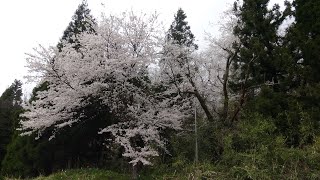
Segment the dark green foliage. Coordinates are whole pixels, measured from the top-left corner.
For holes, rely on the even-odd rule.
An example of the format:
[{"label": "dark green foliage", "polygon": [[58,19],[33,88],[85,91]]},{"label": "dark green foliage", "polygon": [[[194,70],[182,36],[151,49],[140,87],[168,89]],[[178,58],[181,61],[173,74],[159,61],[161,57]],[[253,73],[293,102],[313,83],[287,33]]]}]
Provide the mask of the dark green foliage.
[{"label": "dark green foliage", "polygon": [[[296,0],[294,2],[296,23],[294,25],[291,29],[295,36],[290,37],[293,41],[293,46],[296,46],[296,50],[301,50],[295,52],[296,56],[294,57],[299,57],[303,59],[301,63],[305,68],[306,72],[305,77],[307,82],[320,82],[320,77],[319,73],[320,69],[320,45],[319,47],[320,41],[320,11],[319,13],[320,5],[320,1],[304,0]],[[299,58],[294,60],[299,61]]]},{"label": "dark green foliage", "polygon": [[[36,135],[29,136],[25,136],[21,137],[19,131],[15,130],[10,143],[7,148],[7,152],[2,163],[2,170],[1,168],[2,173],[10,176],[11,177],[31,177],[36,176],[40,174],[46,174],[51,172],[50,151],[54,151],[54,150],[48,141],[35,141]],[[45,82],[33,89],[33,91],[29,103],[36,100],[36,96],[37,92],[47,90],[48,86],[48,82]],[[19,128],[18,122],[22,119],[17,118],[17,122],[13,128],[13,130]]]},{"label": "dark green foliage", "polygon": [[256,96],[254,100],[248,102],[246,109],[251,112],[258,112],[263,115],[267,117],[270,117],[275,118],[281,113],[285,110],[288,109],[288,102],[289,96],[283,93],[279,92],[274,92],[272,88],[273,87],[263,86],[262,85],[259,95]]},{"label": "dark green foliage", "polygon": [[[11,143],[9,144],[8,148],[8,152],[5,157],[2,163],[2,170],[3,174],[12,177],[31,177],[36,176],[40,174],[46,174],[48,170],[49,162],[48,158],[50,158],[49,153],[50,151],[46,153],[45,149],[50,150],[50,147],[47,142],[42,142],[40,143],[34,140],[35,136],[27,137],[23,137],[19,136],[18,132],[16,132]],[[45,150],[41,151],[42,147],[47,147],[42,149]]]},{"label": "dark green foliage", "polygon": [[276,126],[271,118],[265,118],[258,114],[251,114],[243,118],[236,133],[229,134],[225,139],[225,150],[220,165],[230,168],[228,172],[229,178],[242,179],[286,179],[289,177],[293,179],[314,179],[320,175],[319,162],[320,154],[316,149],[320,148],[318,138],[313,145],[309,145],[302,148],[291,148],[286,145],[287,139],[278,132]]},{"label": "dark green foliage", "polygon": [[48,90],[49,83],[48,82],[44,82],[34,88],[32,91],[31,98],[30,96],[29,103],[30,103],[34,101],[38,100],[37,97],[36,98],[38,92],[44,91]]},{"label": "dark green foliage", "polygon": [[[77,36],[84,32],[91,33],[95,33],[95,29],[96,24],[95,20],[91,14],[90,15],[90,10],[86,1],[83,1],[78,7],[78,9],[76,10],[71,22],[70,21],[69,25],[64,32],[61,41],[67,41],[68,43],[75,44],[74,48],[78,50],[80,47],[79,40],[78,42]],[[59,43],[58,47],[60,51],[63,47],[62,43]]]},{"label": "dark green foliage", "polygon": [[[217,128],[217,126],[210,123],[202,119],[198,119],[197,135],[198,147],[198,158],[199,162],[214,163],[220,161],[221,156],[223,152],[223,147],[222,134],[221,129]],[[176,170],[181,170],[189,164],[195,163],[195,142],[196,138],[195,138],[194,125],[190,123],[190,124],[186,126],[191,126],[190,128],[185,127],[185,131],[179,133],[175,135],[173,133],[171,136],[171,146],[170,152],[172,156],[171,167]]]},{"label": "dark green foliage", "polygon": [[17,131],[8,148],[8,152],[2,164],[3,166],[2,170],[4,174],[16,177],[33,177],[42,174],[49,174],[58,170],[64,169],[86,167],[102,167],[110,162],[110,152],[105,149],[105,143],[106,136],[98,134],[99,129],[102,127],[106,127],[112,123],[112,118],[108,112],[108,108],[100,105],[99,102],[92,102],[91,106],[86,107],[83,111],[88,117],[71,127],[67,127],[57,132],[56,133],[56,137],[49,141],[48,139],[52,134],[50,129],[44,132],[43,133],[40,139],[36,140],[37,135],[25,136],[21,137]]},{"label": "dark green foliage", "polygon": [[[22,84],[19,80],[15,80],[13,84],[7,89],[3,93],[0,98],[0,162],[2,161],[7,151],[6,149],[8,144],[9,144],[14,131],[15,127],[18,122],[18,119],[19,115],[22,111],[22,107],[20,106],[22,102],[22,90],[21,88]],[[1,165],[0,163],[0,167],[1,169]]]},{"label": "dark green foliage", "polygon": [[[285,55],[280,45],[282,40],[277,34],[279,27],[287,15],[280,13],[278,4],[276,5],[270,10],[268,7],[269,0],[244,0],[243,4],[235,3],[234,10],[235,13],[238,18],[238,23],[234,29],[234,33],[239,39],[238,43],[234,44],[234,48],[241,51],[233,63],[234,67],[239,73],[234,73],[234,79],[231,84],[235,90],[239,91],[241,89],[254,89],[267,82],[272,82],[276,84],[281,80],[286,72],[286,59],[282,57]],[[276,89],[277,85],[274,86]]]},{"label": "dark green foliage", "polygon": [[292,3],[295,9],[292,13],[295,17],[296,21],[288,30],[285,43],[288,49],[291,53],[290,58],[289,74],[287,79],[288,85],[292,94],[308,106],[319,107],[319,88],[320,78],[319,74],[320,66],[320,61],[319,48],[320,40],[319,23],[320,25],[319,11],[320,3],[317,1],[309,1],[311,0],[303,1],[297,0]]},{"label": "dark green foliage", "polygon": [[11,107],[18,108],[19,108],[22,101],[22,91],[21,87],[22,85],[21,81],[17,80],[15,80],[9,88],[4,91],[0,98],[1,104],[1,108],[5,108],[10,109]]},{"label": "dark green foliage", "polygon": [[175,14],[174,20],[171,25],[169,30],[167,34],[167,40],[169,41],[173,41],[173,43],[180,45],[190,47],[194,47],[196,50],[198,47],[194,42],[195,37],[191,31],[190,27],[187,22],[186,19],[187,17],[183,10],[180,8],[179,8],[176,15]]},{"label": "dark green foliage", "polygon": [[286,67],[288,73],[281,85],[285,87],[284,96],[288,106],[279,115],[277,119],[277,125],[279,128],[287,138],[287,144],[292,146],[299,147],[314,143],[315,139],[319,132],[320,102],[320,80],[319,76],[320,66],[320,56],[318,52],[320,52],[320,35],[319,26],[320,22],[319,13],[320,4],[319,1],[303,1],[297,0],[293,2],[294,10],[291,14],[295,17],[296,21],[288,30],[284,42],[284,48],[289,55],[287,60],[288,64]]},{"label": "dark green foliage", "polygon": [[[267,118],[272,118],[278,131],[286,138],[286,144],[289,146],[299,147],[313,142],[318,130],[317,119],[319,119],[319,87],[316,80],[317,73],[311,73],[319,70],[316,63],[311,65],[307,62],[320,62],[317,59],[318,50],[310,44],[320,44],[317,40],[317,30],[313,30],[314,27],[310,25],[310,19],[303,21],[298,19],[307,18],[303,12],[307,11],[302,9],[311,5],[305,2],[295,1],[294,4],[296,8],[296,12],[291,12],[291,4],[286,2],[287,8],[282,14],[279,10],[279,6],[275,5],[272,9],[268,9],[269,0],[245,0],[240,6],[235,3],[235,12],[239,19],[237,26],[234,30],[234,34],[238,37],[240,41],[235,47],[240,49],[240,54],[234,62],[234,66],[236,71],[231,86],[236,92],[241,92],[240,107],[245,106],[243,114],[250,113],[258,113]],[[297,22],[292,25],[287,32],[286,36],[280,37],[277,33],[279,26],[288,15],[295,15]],[[308,124],[308,128],[313,134],[306,138],[301,128]],[[317,24],[318,18],[313,18],[313,23]]]},{"label": "dark green foliage", "polygon": [[315,104],[312,104],[308,101],[305,102],[305,98],[302,99],[292,95],[292,94],[280,92],[274,92],[272,88],[264,86],[261,90],[260,94],[253,99],[248,102],[244,109],[243,114],[259,113],[266,118],[270,118],[276,126],[276,131],[286,138],[286,144],[290,147],[301,147],[309,144],[313,144],[314,140],[319,133],[318,115],[319,109],[319,105]]}]

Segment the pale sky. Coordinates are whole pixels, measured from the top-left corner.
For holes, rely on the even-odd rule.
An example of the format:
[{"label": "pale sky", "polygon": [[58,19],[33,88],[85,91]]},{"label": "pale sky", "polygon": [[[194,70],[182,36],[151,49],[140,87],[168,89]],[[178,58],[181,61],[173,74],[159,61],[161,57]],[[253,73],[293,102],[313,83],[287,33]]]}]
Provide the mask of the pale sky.
[{"label": "pale sky", "polygon": [[[34,84],[26,84],[23,76],[27,74],[25,59],[26,57],[25,53],[33,53],[32,48],[37,47],[39,43],[45,47],[56,45],[72,18],[75,11],[82,0],[1,0],[0,5],[0,96],[4,90],[10,86],[14,79],[22,80],[23,83],[24,93],[30,93]],[[160,15],[160,19],[164,24],[166,29],[168,29],[179,6],[185,11],[191,30],[195,35],[200,48],[204,48],[204,31],[208,32],[212,34],[218,34],[218,22],[224,11],[233,4],[234,0],[87,0],[92,14],[98,20],[102,12],[106,14],[113,13],[120,13],[126,10],[132,10],[140,12],[152,12],[157,11]],[[271,2],[283,2],[283,0],[274,0]]]}]

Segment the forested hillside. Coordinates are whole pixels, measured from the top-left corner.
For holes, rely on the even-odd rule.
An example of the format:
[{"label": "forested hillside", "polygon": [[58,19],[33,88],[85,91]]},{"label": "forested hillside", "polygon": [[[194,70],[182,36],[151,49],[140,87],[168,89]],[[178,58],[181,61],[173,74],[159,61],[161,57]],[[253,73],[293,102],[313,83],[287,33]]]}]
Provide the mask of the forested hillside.
[{"label": "forested hillside", "polygon": [[[27,61],[30,72],[26,78],[39,82],[29,99],[22,100],[21,82],[17,80],[0,96],[0,176],[26,178],[49,175],[64,170],[79,173],[79,178],[84,178],[83,171],[73,169],[87,169],[91,173],[108,172],[97,176],[107,178],[160,179],[320,179],[320,5],[320,1],[312,0],[302,0],[284,1],[279,4],[270,4],[268,0],[236,0],[222,18],[219,26],[221,33],[217,36],[207,32],[207,47],[200,49],[188,21],[187,13],[180,7],[172,19],[171,27],[165,27],[165,32],[157,13],[151,14],[128,11],[118,15],[102,16],[100,23],[90,14],[90,10],[85,0],[79,6],[57,45],[53,47],[40,46],[28,54]],[[67,175],[62,173],[50,177]]]}]

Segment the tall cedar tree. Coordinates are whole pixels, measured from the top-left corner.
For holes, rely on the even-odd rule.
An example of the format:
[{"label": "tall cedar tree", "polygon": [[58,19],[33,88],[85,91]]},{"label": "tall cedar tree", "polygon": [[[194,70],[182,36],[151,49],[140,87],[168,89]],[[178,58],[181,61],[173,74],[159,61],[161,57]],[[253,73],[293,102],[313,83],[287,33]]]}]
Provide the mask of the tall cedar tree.
[{"label": "tall cedar tree", "polygon": [[[179,63],[179,68],[183,68],[183,67],[189,60],[189,54],[183,54],[182,52],[178,52],[178,55],[179,56],[171,57],[172,55],[177,53],[177,52],[173,52],[171,51],[176,51],[170,47],[171,45],[176,46],[183,48],[185,47],[189,49],[189,53],[194,50],[198,50],[198,45],[193,41],[195,41],[195,37],[193,33],[192,34],[191,29],[186,20],[187,17],[184,11],[183,11],[180,7],[174,17],[174,20],[170,26],[170,27],[166,35],[166,44],[163,51],[163,55],[165,58],[161,61],[160,62],[160,67],[162,67],[161,63],[167,64],[166,63],[168,62],[164,62],[166,58],[170,57],[170,59],[174,57],[173,61],[176,61],[178,65]],[[168,85],[173,85],[173,83],[176,87],[178,84],[182,83],[183,79],[181,72],[173,72],[174,77],[169,80]],[[173,97],[180,93],[180,90],[178,90],[178,93],[172,93],[171,96]],[[166,68],[161,71],[166,72]],[[161,88],[163,90],[164,90],[162,86]],[[169,48],[165,47],[168,46]]]},{"label": "tall cedar tree", "polygon": [[22,101],[22,91],[21,87],[22,85],[21,81],[15,80],[9,88],[5,90],[1,97],[0,98],[0,162],[2,161],[6,153],[6,150],[7,146],[10,142],[12,134],[13,134],[14,128],[18,122],[18,116],[22,109],[21,105]]},{"label": "tall cedar tree", "polygon": [[[206,102],[206,99],[197,85],[192,73],[198,71],[196,67],[192,70],[194,64],[192,54],[196,50],[198,49],[198,45],[194,43],[195,38],[186,20],[185,20],[187,16],[181,8],[179,8],[175,16],[173,21],[167,34],[167,42],[163,52],[164,56],[164,61],[162,65],[160,62],[160,67],[164,67],[162,71],[165,74],[170,76],[166,77],[169,79],[167,85],[174,85],[177,91],[171,95],[174,96],[178,94],[182,97],[191,97],[192,94],[198,101],[201,107],[205,113],[209,121],[213,123],[213,115],[210,108]],[[188,90],[184,92],[180,87],[181,84],[187,84],[192,87],[191,91]]]},{"label": "tall cedar tree", "polygon": [[241,85],[246,81],[246,88],[258,86],[267,82],[278,83],[284,70],[281,68],[283,63],[278,56],[281,50],[278,45],[280,44],[280,39],[277,32],[285,17],[279,10],[279,5],[274,5],[272,9],[268,9],[269,0],[244,0],[242,4],[240,5],[239,1],[236,2],[234,8],[236,14],[239,20],[234,30],[234,34],[238,37],[240,42],[237,46],[240,50],[240,54],[234,62],[235,69],[240,71],[237,78]]},{"label": "tall cedar tree", "polygon": [[269,0],[244,0],[241,4],[240,1],[236,1],[234,5],[234,11],[238,19],[237,25],[235,26],[234,31],[235,36],[239,39],[239,43],[234,44],[235,49],[239,50],[238,56],[233,61],[234,70],[232,79],[230,82],[230,87],[239,94],[239,103],[231,120],[237,119],[239,112],[245,101],[253,97],[258,89],[259,90],[264,84],[271,84],[274,90],[279,90],[279,82],[286,73],[285,65],[287,61],[282,55],[281,40],[281,39],[277,33],[279,28],[286,16],[279,11],[279,5],[274,5],[272,9],[268,9]]},{"label": "tall cedar tree", "polygon": [[194,47],[196,50],[198,47],[194,42],[195,37],[191,31],[187,21],[186,20],[187,17],[184,11],[180,8],[179,8],[176,15],[174,16],[174,20],[171,25],[167,35],[167,39],[168,41],[172,41],[175,44],[181,45],[189,47]]},{"label": "tall cedar tree", "polygon": [[[171,25],[167,33],[166,37],[167,43],[172,43],[173,45],[177,45],[186,47],[191,48],[198,49],[198,45],[194,43],[195,37],[193,33],[192,33],[187,21],[186,20],[187,17],[184,11],[183,11],[180,7],[174,17],[174,20]],[[176,76],[174,79],[176,79],[176,82],[170,82],[173,83],[180,83],[182,82],[182,78],[180,73],[179,72],[175,72]],[[187,55],[181,54],[182,58],[181,59],[187,58]],[[164,56],[171,53],[164,51]],[[179,63],[182,68],[183,64]]]},{"label": "tall cedar tree", "polygon": [[[160,91],[165,91],[167,87],[165,86],[178,86],[183,80],[183,74],[184,73],[180,72],[184,65],[190,60],[189,54],[183,54],[183,52],[176,52],[173,47],[177,47],[189,49],[190,52],[198,49],[198,45],[195,42],[195,37],[191,30],[190,26],[188,25],[186,13],[180,7],[177,12],[174,16],[174,19],[170,26],[170,27],[166,34],[166,43],[163,49],[163,58],[160,62],[160,67],[164,69],[161,69],[162,73],[167,74],[168,68],[172,71],[172,76],[168,82],[161,84]],[[181,152],[179,141],[187,141],[187,145],[190,140],[190,134],[182,134],[179,136],[174,136],[176,133],[171,130],[163,132],[164,137],[168,140],[168,149],[172,156],[167,156],[166,152],[162,153],[162,158],[163,162],[169,162],[174,157],[178,156],[180,153],[185,154],[189,154],[187,158],[193,161],[193,146],[190,146],[192,150],[188,149],[186,145],[181,146],[183,150]],[[168,61],[174,61],[180,68],[173,70],[173,68],[168,66]],[[184,97],[185,94],[181,94],[180,89],[170,94],[171,97],[177,97],[178,93]],[[193,122],[190,118],[188,122],[184,121],[184,126],[189,128]],[[176,103],[180,103],[179,101]]]},{"label": "tall cedar tree", "polygon": [[[286,131],[287,136],[289,136],[287,144],[295,146],[303,146],[314,142],[316,134],[318,136],[320,113],[320,74],[319,76],[320,67],[320,1],[308,0],[293,0],[294,11],[291,13],[295,17],[295,21],[286,34],[286,45],[291,55],[291,61],[288,70],[289,73],[286,79],[286,85],[292,102],[290,103],[292,107],[288,113],[284,116],[287,120],[284,127],[288,127],[291,129]],[[308,114],[307,118],[302,118],[301,114]],[[303,129],[308,129],[308,131],[303,131]],[[297,108],[300,113],[297,113]]]},{"label": "tall cedar tree", "polygon": [[304,0],[294,0],[293,4],[295,8],[294,14],[296,22],[294,24],[289,30],[288,36],[289,42],[291,46],[290,50],[294,53],[293,60],[294,60],[293,64],[297,66],[304,67],[302,72],[298,76],[301,84],[314,83],[320,83],[320,53],[319,55],[320,49],[320,1]]},{"label": "tall cedar tree", "polygon": [[[84,32],[91,33],[95,33],[94,27],[96,26],[96,21],[90,13],[91,12],[86,1],[83,1],[78,7],[78,8],[75,12],[74,16],[72,17],[72,21],[71,21],[66,29],[63,34],[61,41],[66,41],[70,43],[75,44],[73,48],[78,49],[80,48],[79,40],[78,42],[77,38],[80,34]],[[62,43],[59,43],[57,47],[61,52],[61,48],[63,48],[63,47]]]}]

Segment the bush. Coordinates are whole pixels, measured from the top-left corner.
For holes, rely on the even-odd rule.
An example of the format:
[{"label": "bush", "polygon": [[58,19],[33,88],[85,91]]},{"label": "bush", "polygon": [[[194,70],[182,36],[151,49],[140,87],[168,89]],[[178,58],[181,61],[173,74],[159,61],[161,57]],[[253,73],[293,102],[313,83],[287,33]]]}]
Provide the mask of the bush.
[{"label": "bush", "polygon": [[[199,162],[212,163],[218,161],[221,157],[223,150],[222,136],[223,134],[219,128],[208,122],[202,119],[198,119],[197,135],[198,147],[198,158]],[[173,135],[173,136],[170,142],[172,147],[172,155],[173,159],[172,166],[178,168],[178,166],[184,167],[187,164],[192,164],[195,160],[195,139],[194,124],[191,124],[189,130],[186,131],[177,135]]]},{"label": "bush", "polygon": [[225,171],[230,179],[234,178],[239,179],[315,179],[315,177],[320,177],[320,138],[318,138],[313,145],[309,145],[302,148],[291,148],[286,145],[286,138],[279,133],[277,131],[276,127],[272,118],[266,118],[258,114],[253,114],[245,117],[239,124],[238,131],[230,134],[225,137],[225,145],[223,157],[218,166],[222,166],[222,170]]}]

